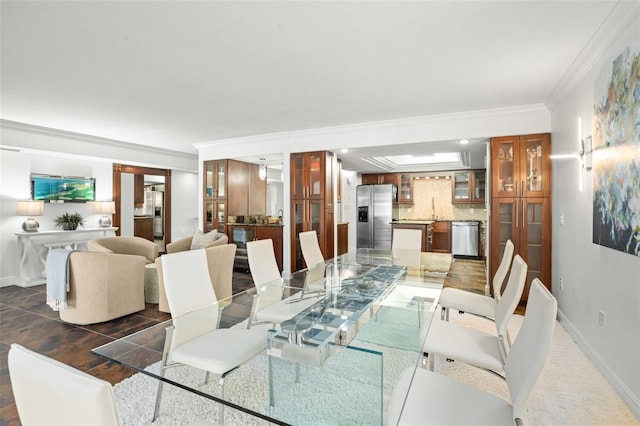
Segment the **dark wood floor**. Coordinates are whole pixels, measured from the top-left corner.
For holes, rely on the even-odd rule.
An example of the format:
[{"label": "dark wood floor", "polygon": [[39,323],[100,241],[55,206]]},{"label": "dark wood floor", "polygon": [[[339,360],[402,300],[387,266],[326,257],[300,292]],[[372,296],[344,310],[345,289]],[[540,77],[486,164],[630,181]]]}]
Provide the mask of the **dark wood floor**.
[{"label": "dark wood floor", "polygon": [[[169,314],[158,311],[158,304],[146,304],[146,310],[108,322],[84,326],[77,326],[60,321],[58,313],[53,311],[45,303],[45,285],[26,288],[12,286],[0,288],[0,425],[20,425],[12,394],[7,365],[7,356],[11,343],[17,343],[114,384],[119,382],[132,375],[132,371],[91,353],[91,349],[113,340],[170,319]],[[458,259],[453,263],[445,285],[464,289],[484,294],[485,274],[484,261]],[[234,271],[233,286],[234,293],[253,287],[253,283],[249,274]]]}]

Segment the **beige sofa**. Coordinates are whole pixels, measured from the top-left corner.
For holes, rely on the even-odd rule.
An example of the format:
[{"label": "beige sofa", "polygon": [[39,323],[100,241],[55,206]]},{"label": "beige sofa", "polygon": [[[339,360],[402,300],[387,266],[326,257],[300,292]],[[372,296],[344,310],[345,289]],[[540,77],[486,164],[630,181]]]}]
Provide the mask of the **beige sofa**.
[{"label": "beige sofa", "polygon": [[[225,245],[211,247],[204,249],[206,253],[210,277],[217,299],[221,300],[232,296],[232,287],[233,267],[237,246],[234,244],[223,244]],[[164,288],[164,284],[161,257],[156,260],[158,276],[159,298],[159,311],[166,312],[170,312]]]},{"label": "beige sofa", "polygon": [[153,263],[158,256],[159,250],[159,245],[146,239],[140,237],[120,236],[111,237],[97,238],[88,241],[87,245],[88,251],[135,255],[146,257],[146,263]]},{"label": "beige sofa", "polygon": [[[193,236],[189,236],[166,245],[166,253],[172,253],[190,250],[191,244],[192,244]],[[205,246],[204,248],[214,247],[224,245],[228,243],[228,236],[224,235],[217,240]]]},{"label": "beige sofa", "polygon": [[136,255],[84,251],[71,253],[69,258],[70,290],[67,294],[67,308],[59,312],[61,320],[73,324],[84,325],[107,321],[145,309],[144,291],[145,257]]}]

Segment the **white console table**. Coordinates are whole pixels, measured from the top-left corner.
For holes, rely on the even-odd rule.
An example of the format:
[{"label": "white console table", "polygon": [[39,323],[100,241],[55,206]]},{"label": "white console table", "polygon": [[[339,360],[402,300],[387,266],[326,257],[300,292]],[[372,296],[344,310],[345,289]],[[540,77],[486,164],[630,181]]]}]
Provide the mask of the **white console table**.
[{"label": "white console table", "polygon": [[19,232],[15,233],[18,239],[19,251],[18,264],[16,270],[16,280],[15,284],[22,287],[27,287],[45,283],[46,279],[46,257],[50,250],[56,248],[63,248],[80,249],[88,240],[99,237],[114,235],[118,227],[100,227],[98,228],[81,228],[72,231],[56,230],[47,230],[35,232]]}]

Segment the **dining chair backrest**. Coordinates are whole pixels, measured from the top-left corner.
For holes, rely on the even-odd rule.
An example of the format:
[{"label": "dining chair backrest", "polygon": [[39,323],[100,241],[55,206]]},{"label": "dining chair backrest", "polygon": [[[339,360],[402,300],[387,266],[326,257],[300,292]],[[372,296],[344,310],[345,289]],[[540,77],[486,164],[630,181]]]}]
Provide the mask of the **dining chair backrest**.
[{"label": "dining chair backrest", "polygon": [[8,366],[12,389],[21,424],[26,425],[118,425],[118,421],[113,390],[111,384],[43,355],[32,351],[14,342],[8,352]]},{"label": "dining chair backrest", "polygon": [[494,275],[492,282],[492,286],[495,300],[499,301],[502,296],[502,287],[512,261],[514,250],[514,246],[511,240],[509,238],[505,243],[503,254],[501,261]]},{"label": "dining chair backrest", "polygon": [[210,247],[205,249],[209,271],[209,275],[213,285],[215,295],[218,301],[232,296],[232,285],[234,261],[237,248],[236,244],[225,244],[218,246]]},{"label": "dining chair backrest", "polygon": [[498,338],[501,343],[500,348],[505,361],[509,349],[508,328],[508,324],[521,298],[524,289],[528,268],[528,266],[520,255],[515,255],[512,262],[511,271],[504,293],[501,299],[496,305],[495,316],[495,322]]},{"label": "dining chair backrest", "polygon": [[247,242],[247,253],[249,266],[254,285],[258,287],[266,283],[281,279],[281,274],[278,267],[273,246],[273,241],[270,239],[264,239]]},{"label": "dining chair backrest", "polygon": [[532,282],[523,323],[509,353],[505,367],[506,379],[513,407],[514,419],[519,417],[526,425],[526,402],[545,364],[549,354],[555,326],[557,310],[557,300],[536,277]]},{"label": "dining chair backrest", "polygon": [[188,341],[216,329],[218,324],[219,307],[213,287],[210,280],[205,249],[178,252],[162,256],[162,268],[166,295],[173,322],[174,328],[170,351]]},{"label": "dining chair backrest", "polygon": [[420,252],[422,248],[422,230],[414,229],[394,229],[393,232],[392,246],[392,250],[414,250]]},{"label": "dining chair backrest", "polygon": [[312,230],[299,233],[300,246],[307,268],[310,269],[320,263],[324,263],[325,260],[319,245],[318,236],[316,231]]}]

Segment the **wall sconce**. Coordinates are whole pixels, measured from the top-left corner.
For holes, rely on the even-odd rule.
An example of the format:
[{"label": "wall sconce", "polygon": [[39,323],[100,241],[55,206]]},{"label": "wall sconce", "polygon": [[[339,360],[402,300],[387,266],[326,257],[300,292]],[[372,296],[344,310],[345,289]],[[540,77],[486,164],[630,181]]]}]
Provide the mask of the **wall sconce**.
[{"label": "wall sconce", "polygon": [[260,157],[259,172],[259,178],[264,181],[266,179],[267,173],[265,161],[266,161],[265,158]]},{"label": "wall sconce", "polygon": [[23,232],[37,232],[39,228],[39,224],[34,218],[34,216],[39,216],[43,215],[43,210],[44,202],[36,200],[28,200],[24,201],[17,201],[16,214],[19,216],[26,216],[28,217],[22,225]]},{"label": "wall sconce", "polygon": [[98,223],[100,227],[111,227],[112,223],[111,215],[115,213],[115,202],[111,201],[99,201],[94,203],[94,207],[96,212],[103,214]]}]

